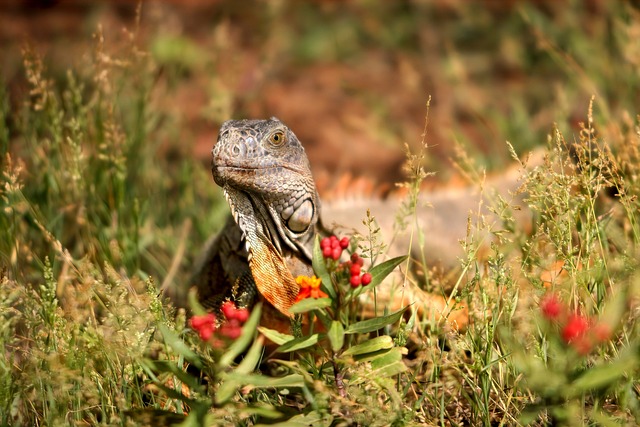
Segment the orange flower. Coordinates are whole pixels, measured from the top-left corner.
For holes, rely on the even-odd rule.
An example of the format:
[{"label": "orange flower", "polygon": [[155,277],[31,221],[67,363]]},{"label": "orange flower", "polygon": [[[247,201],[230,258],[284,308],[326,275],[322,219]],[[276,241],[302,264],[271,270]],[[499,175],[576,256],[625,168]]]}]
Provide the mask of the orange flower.
[{"label": "orange flower", "polygon": [[296,278],[296,283],[300,286],[300,290],[295,302],[298,302],[304,299],[309,298],[324,298],[329,296],[320,289],[321,283],[321,279],[317,278],[315,275],[311,277],[301,275]]}]

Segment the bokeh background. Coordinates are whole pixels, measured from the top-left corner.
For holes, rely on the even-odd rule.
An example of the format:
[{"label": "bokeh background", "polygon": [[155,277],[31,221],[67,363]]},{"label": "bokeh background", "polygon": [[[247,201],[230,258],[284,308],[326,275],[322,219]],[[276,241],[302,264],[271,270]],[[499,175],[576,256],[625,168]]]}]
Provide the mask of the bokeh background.
[{"label": "bokeh background", "polygon": [[[47,72],[62,82],[68,69],[79,69],[95,55],[98,44],[109,52],[124,52],[133,45],[154,60],[152,100],[171,130],[163,134],[158,151],[194,157],[206,168],[219,125],[226,119],[277,116],[290,126],[305,145],[318,180],[329,188],[346,173],[389,184],[400,181],[404,142],[417,151],[426,141],[426,169],[436,172],[434,181],[450,181],[457,174],[451,164],[458,144],[466,148],[475,160],[495,171],[505,167],[510,159],[505,141],[510,141],[520,154],[545,143],[555,124],[569,138],[586,118],[590,97],[595,96],[595,118],[604,129],[612,116],[632,115],[639,103],[640,31],[638,2],[594,0],[480,1],[454,0],[420,1],[325,0],[305,1],[149,1],[140,5],[133,1],[31,0],[4,0],[0,6],[0,69],[12,110],[17,109],[29,90],[22,64],[22,50],[28,46],[42,56]],[[422,137],[429,98],[427,138]]]}]

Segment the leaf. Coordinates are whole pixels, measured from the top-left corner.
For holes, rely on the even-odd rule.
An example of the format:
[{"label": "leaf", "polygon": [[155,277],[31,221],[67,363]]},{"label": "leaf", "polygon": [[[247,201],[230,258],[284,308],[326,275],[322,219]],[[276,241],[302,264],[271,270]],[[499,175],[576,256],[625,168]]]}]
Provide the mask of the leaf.
[{"label": "leaf", "polygon": [[216,404],[221,405],[231,399],[237,391],[243,384],[238,380],[233,378],[230,378],[226,375],[221,375],[223,380],[217,390],[215,394],[215,400]]},{"label": "leaf", "polygon": [[310,427],[308,426],[320,427],[332,425],[333,418],[334,417],[326,413],[320,413],[312,410],[310,413],[296,415],[285,421],[273,424],[258,424],[254,427]]},{"label": "leaf", "polygon": [[238,365],[234,372],[242,374],[248,374],[254,371],[260,360],[262,353],[264,337],[260,335],[254,342],[249,350],[242,360]]},{"label": "leaf", "polygon": [[361,377],[354,380],[353,383],[354,385],[363,383],[366,379],[373,380],[385,378],[389,377],[405,372],[408,368],[402,361],[398,361],[386,365],[377,369],[372,370],[367,373],[365,377]]},{"label": "leaf", "polygon": [[377,369],[373,370],[369,373],[369,377],[373,379],[378,378],[384,378],[396,375],[406,371],[408,367],[401,361],[397,361],[399,362],[394,362],[386,365]]},{"label": "leaf", "polygon": [[406,348],[402,347],[394,347],[387,352],[383,354],[375,356],[371,359],[371,365],[372,369],[377,369],[389,364],[397,362],[402,360],[403,352],[406,354]]},{"label": "leaf", "polygon": [[361,286],[355,289],[353,293],[354,298],[358,296],[362,293],[368,290],[372,289],[376,287],[400,264],[406,260],[408,256],[404,254],[404,256],[395,257],[373,267],[368,271],[372,276],[371,283],[365,286]]},{"label": "leaf", "polygon": [[188,303],[189,307],[194,315],[198,315],[199,316],[207,314],[207,311],[200,303],[197,296],[197,289],[193,286],[188,293]]},{"label": "leaf", "polygon": [[316,299],[312,298],[308,298],[300,301],[291,306],[288,310],[293,314],[305,313],[309,311],[314,310],[330,307],[333,301],[329,298],[320,298]]},{"label": "leaf", "polygon": [[636,368],[638,364],[638,359],[632,351],[628,351],[623,355],[611,362],[593,367],[588,369],[571,384],[573,391],[577,394],[582,394],[590,390],[604,388],[609,386],[614,383],[618,382],[620,378]]},{"label": "leaf", "polygon": [[243,407],[239,412],[240,416],[243,417],[253,416],[256,415],[262,418],[272,419],[276,419],[282,417],[282,413],[276,410],[273,406],[269,405],[261,405],[257,406],[251,406]]},{"label": "leaf", "polygon": [[203,391],[204,387],[197,378],[180,369],[175,363],[165,360],[159,360],[155,361],[151,360],[146,360],[145,362],[151,370],[161,372],[167,372],[177,377],[180,381],[188,386],[192,390],[199,392]]},{"label": "leaf", "polygon": [[341,322],[337,321],[332,321],[330,326],[327,332],[327,335],[331,344],[332,350],[335,352],[339,351],[342,347],[344,343],[344,328]]},{"label": "leaf", "polygon": [[335,300],[337,296],[331,278],[331,276],[327,269],[320,245],[320,238],[317,234],[314,243],[312,261],[312,266],[315,273],[317,277],[321,279],[322,283],[322,290],[328,294],[332,300]]},{"label": "leaf", "polygon": [[282,333],[278,331],[261,326],[260,325],[257,329],[269,340],[276,344],[281,345],[285,343],[294,339],[294,336],[287,334]]},{"label": "leaf", "polygon": [[298,387],[303,387],[305,383],[301,374],[292,374],[281,377],[270,377],[265,375],[253,374],[243,375],[245,374],[239,374],[235,372],[231,372],[221,375],[226,381],[231,381],[243,386],[250,386],[256,388],[264,388],[271,387],[275,388]]},{"label": "leaf", "polygon": [[256,304],[253,309],[249,318],[243,327],[241,335],[231,345],[228,349],[220,358],[219,365],[223,368],[230,366],[233,361],[246,349],[254,337],[254,333],[260,320],[261,308],[261,304]]},{"label": "leaf", "polygon": [[393,341],[391,337],[387,335],[383,335],[363,342],[357,345],[355,345],[345,350],[342,354],[343,356],[358,355],[375,352],[381,350],[385,349],[389,349],[393,347]]},{"label": "leaf", "polygon": [[198,355],[187,346],[182,339],[180,339],[176,333],[168,328],[165,324],[160,324],[158,327],[163,336],[165,343],[175,351],[195,366],[202,369],[202,363]]},{"label": "leaf", "polygon": [[314,345],[318,342],[319,336],[318,334],[312,334],[314,335],[299,338],[295,338],[280,346],[276,351],[279,352],[290,352],[310,347]]},{"label": "leaf", "polygon": [[407,306],[389,315],[383,316],[378,317],[354,323],[348,326],[344,333],[350,334],[359,333],[365,333],[375,331],[380,329],[386,326],[397,322],[409,306]]}]

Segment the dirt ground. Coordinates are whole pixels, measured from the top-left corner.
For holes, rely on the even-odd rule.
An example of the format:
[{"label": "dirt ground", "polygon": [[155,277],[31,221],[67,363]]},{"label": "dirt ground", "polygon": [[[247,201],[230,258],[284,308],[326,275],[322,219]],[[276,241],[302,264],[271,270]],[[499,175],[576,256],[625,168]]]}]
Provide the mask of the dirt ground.
[{"label": "dirt ground", "polygon": [[[318,180],[330,186],[346,173],[390,184],[402,179],[403,143],[417,150],[427,143],[427,168],[436,173],[435,181],[449,181],[456,175],[451,163],[457,141],[464,145],[482,162],[496,169],[508,164],[507,139],[522,153],[543,142],[553,123],[563,119],[570,124],[585,115],[590,93],[578,91],[562,108],[547,108],[561,97],[556,91],[566,77],[537,56],[535,26],[526,27],[527,16],[518,2],[444,0],[433,2],[410,1],[391,4],[361,1],[257,2],[181,0],[144,2],[137,25],[137,5],[132,1],[32,0],[6,0],[0,7],[0,34],[2,78],[9,83],[12,100],[25,89],[20,50],[27,42],[42,54],[53,75],[62,75],[87,55],[99,30],[108,42],[122,40],[125,27],[136,32],[136,40],[166,65],[166,74],[175,69],[173,95],[165,103],[179,117],[184,128],[180,137],[196,158],[206,164],[221,121],[231,118],[277,116],[291,127],[305,145]],[[553,22],[563,22],[569,1],[536,1],[525,7]],[[586,1],[577,25],[588,25],[595,38],[606,20],[597,18],[603,12],[605,1]],[[431,100],[428,134],[422,137],[429,96]]]}]

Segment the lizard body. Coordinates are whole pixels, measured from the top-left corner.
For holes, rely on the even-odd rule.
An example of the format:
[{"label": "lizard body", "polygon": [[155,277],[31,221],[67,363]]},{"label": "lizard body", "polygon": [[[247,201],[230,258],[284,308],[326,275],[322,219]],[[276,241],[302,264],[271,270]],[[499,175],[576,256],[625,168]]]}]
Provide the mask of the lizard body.
[{"label": "lizard body", "polygon": [[259,293],[282,314],[289,316],[288,309],[294,302],[299,290],[294,277],[301,274],[311,275],[311,256],[320,210],[320,202],[305,151],[293,132],[275,117],[268,120],[230,120],[222,125],[217,142],[212,152],[212,171],[215,182],[222,188],[230,207],[233,218],[209,246],[194,281],[204,305],[216,310],[226,298],[235,301],[239,306],[250,307]]},{"label": "lizard body", "polygon": [[[312,275],[311,254],[316,233],[326,232],[320,220],[320,202],[305,151],[293,132],[275,117],[268,120],[230,120],[222,125],[217,142],[212,152],[212,171],[215,182],[222,187],[233,216],[222,230],[207,246],[193,282],[204,305],[216,311],[224,300],[231,300],[241,307],[251,307],[260,295],[286,317],[299,289],[294,279],[297,275]],[[440,262],[451,268],[462,254],[459,239],[464,238],[469,212],[477,210],[482,199],[476,190],[469,188],[429,193],[426,198],[429,206],[421,202],[417,208],[418,226],[426,236],[424,249],[430,263]],[[377,304],[369,301],[363,293],[363,303],[380,309],[386,305],[390,311],[409,304],[437,319],[446,318],[448,322],[463,327],[467,321],[466,310],[453,311],[444,297],[426,293],[413,283],[405,283],[396,290],[379,288]],[[397,203],[380,199],[366,199],[359,202],[354,200],[323,206],[323,223],[337,225],[363,233],[361,218],[367,209],[371,210],[385,233],[392,231]],[[490,185],[504,196],[517,187],[519,173],[513,171]],[[394,256],[408,253],[410,248],[407,235],[396,238],[387,255]]]}]

